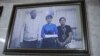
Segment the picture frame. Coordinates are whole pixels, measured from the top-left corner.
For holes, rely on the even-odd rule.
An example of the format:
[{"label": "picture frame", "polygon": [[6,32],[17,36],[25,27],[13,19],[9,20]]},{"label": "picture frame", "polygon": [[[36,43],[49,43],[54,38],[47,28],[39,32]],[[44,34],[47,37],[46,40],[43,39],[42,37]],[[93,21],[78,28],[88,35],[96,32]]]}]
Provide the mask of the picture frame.
[{"label": "picture frame", "polygon": [[[4,52],[2,53],[9,55],[9,54],[20,55],[18,54],[25,55],[23,54],[28,55],[37,55],[35,54],[41,55],[39,54],[44,55],[52,55],[53,54],[58,55],[63,54],[61,55],[65,54],[63,55],[74,56],[89,56],[90,55],[89,44],[87,43],[89,43],[88,28],[88,24],[86,16],[85,1],[66,1],[62,2],[55,2],[41,3],[32,4],[28,4],[14,5],[13,8],[12,15],[10,21],[8,30],[7,35],[6,42],[5,43]],[[66,6],[64,5],[68,6],[72,5],[71,6],[75,5],[79,6],[80,17],[81,21],[80,21],[82,28],[84,39],[84,47],[86,48],[82,49],[74,49],[76,48],[70,49],[65,48],[67,49],[46,49],[38,48],[40,49],[36,48],[31,49],[33,48],[14,48],[10,47],[10,46],[12,42],[11,43],[13,37],[11,36],[15,33],[13,33],[14,31],[14,27],[16,23],[15,24],[16,20],[18,8],[20,10],[21,9],[25,9],[34,8],[32,9],[36,8],[40,8],[44,7],[42,8],[49,7],[64,6]],[[26,13],[28,13],[27,11]]]},{"label": "picture frame", "polygon": [[3,6],[0,6],[0,17],[1,15],[3,10]]}]

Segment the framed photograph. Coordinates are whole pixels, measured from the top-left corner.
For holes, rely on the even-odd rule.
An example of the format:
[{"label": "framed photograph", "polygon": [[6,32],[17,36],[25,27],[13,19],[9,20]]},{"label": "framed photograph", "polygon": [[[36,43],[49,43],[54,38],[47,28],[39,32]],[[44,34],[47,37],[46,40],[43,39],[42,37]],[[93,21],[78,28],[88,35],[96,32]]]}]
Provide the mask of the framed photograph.
[{"label": "framed photograph", "polygon": [[0,6],[0,17],[1,15],[3,10],[3,6]]},{"label": "framed photograph", "polygon": [[63,2],[54,2],[44,3],[32,4],[28,4],[14,5],[13,7],[12,16],[10,22],[5,45],[4,52],[6,54],[50,54],[65,54],[71,56],[89,56],[89,52],[88,37],[88,32],[87,21],[85,11],[85,2],[83,1],[65,1]]}]

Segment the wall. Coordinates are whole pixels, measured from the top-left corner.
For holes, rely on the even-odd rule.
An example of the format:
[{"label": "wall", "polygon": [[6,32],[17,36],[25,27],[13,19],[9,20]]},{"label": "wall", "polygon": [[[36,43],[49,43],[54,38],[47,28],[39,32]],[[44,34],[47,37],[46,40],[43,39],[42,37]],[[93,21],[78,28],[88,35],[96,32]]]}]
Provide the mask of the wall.
[{"label": "wall", "polygon": [[[100,1],[98,0],[86,0],[86,6],[87,12],[87,16],[89,28],[89,36],[90,44],[91,48],[90,46],[91,52],[91,56],[99,56],[100,54],[100,47],[99,49],[100,45],[99,43],[100,41],[100,28],[99,30],[100,26],[100,23],[99,25],[100,19]],[[0,6],[2,6],[3,4],[4,8],[2,15],[0,19],[0,40],[1,38],[0,45],[0,56],[12,56],[10,55],[6,55],[2,54],[5,40],[7,32],[9,21],[11,16],[12,8],[13,4],[18,4],[29,3],[33,3],[46,2],[61,1],[65,1],[63,0],[1,0],[0,2]],[[18,56],[16,55],[11,55],[14,56]],[[17,55],[20,56],[22,55]],[[24,54],[23,56],[25,56]]]}]

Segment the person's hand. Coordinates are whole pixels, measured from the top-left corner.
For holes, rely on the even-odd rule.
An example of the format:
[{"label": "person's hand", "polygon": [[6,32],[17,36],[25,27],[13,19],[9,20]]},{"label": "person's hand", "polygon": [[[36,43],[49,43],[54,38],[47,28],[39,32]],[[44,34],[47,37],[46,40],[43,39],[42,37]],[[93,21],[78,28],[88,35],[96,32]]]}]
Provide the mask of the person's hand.
[{"label": "person's hand", "polygon": [[60,42],[60,44],[63,48],[64,44],[64,43]]},{"label": "person's hand", "polygon": [[68,43],[70,43],[72,39],[70,37],[67,42]]}]

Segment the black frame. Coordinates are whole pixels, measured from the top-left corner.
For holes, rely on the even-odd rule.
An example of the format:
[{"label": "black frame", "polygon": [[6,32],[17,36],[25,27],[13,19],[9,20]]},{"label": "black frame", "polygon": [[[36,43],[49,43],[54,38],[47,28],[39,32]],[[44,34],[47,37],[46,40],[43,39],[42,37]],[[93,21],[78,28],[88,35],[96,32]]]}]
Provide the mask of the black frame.
[{"label": "black frame", "polygon": [[[4,51],[3,53],[6,54],[18,54],[16,55],[22,54],[20,55],[27,54],[33,54],[31,55],[36,54],[47,54],[48,55],[53,54],[60,55],[61,54],[71,56],[75,56],[73,55],[78,56],[89,56],[90,54],[88,42],[89,44],[89,42],[88,38],[89,39],[88,33],[88,29],[86,16],[85,1],[64,1],[62,2],[54,2],[44,3],[30,4],[16,5],[14,5],[11,18],[9,25],[8,32],[7,31],[7,36],[5,44]],[[84,34],[85,46],[86,49],[84,50],[38,50],[24,49],[14,49],[8,48],[8,43],[10,42],[11,38],[11,34],[13,27],[15,19],[16,11],[17,8],[27,8],[32,6],[35,7],[39,7],[44,6],[42,7],[49,6],[61,5],[62,4],[66,4],[70,5],[79,4],[80,6],[81,13],[82,23],[84,33],[83,31]]]},{"label": "black frame", "polygon": [[0,17],[2,14],[3,10],[3,6],[0,6]]}]

